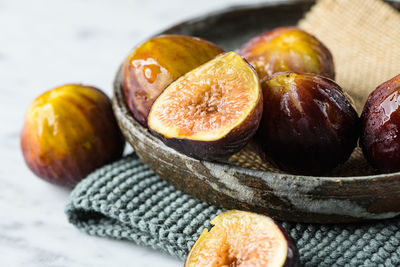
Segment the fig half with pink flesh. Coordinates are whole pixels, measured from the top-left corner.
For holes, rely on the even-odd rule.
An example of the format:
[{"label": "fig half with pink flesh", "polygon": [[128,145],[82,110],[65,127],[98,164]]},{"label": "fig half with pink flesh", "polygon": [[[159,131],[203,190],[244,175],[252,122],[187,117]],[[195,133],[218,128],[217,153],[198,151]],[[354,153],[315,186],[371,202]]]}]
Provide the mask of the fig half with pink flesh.
[{"label": "fig half with pink flesh", "polygon": [[272,267],[289,266],[300,266],[299,253],[293,240],[285,233],[283,229],[270,218],[266,216],[250,212],[232,210],[221,213],[211,221],[212,227],[210,231],[205,229],[192,248],[186,260],[185,267],[195,267],[244,266],[267,266]]},{"label": "fig half with pink flesh", "polygon": [[210,160],[218,160],[227,158],[245,146],[258,128],[262,113],[262,92],[258,77],[254,69],[240,56],[233,52],[229,52],[218,56],[208,62],[184,75],[167,87],[154,103],[150,111],[148,119],[148,125],[151,131],[167,145],[186,155],[199,159]]}]

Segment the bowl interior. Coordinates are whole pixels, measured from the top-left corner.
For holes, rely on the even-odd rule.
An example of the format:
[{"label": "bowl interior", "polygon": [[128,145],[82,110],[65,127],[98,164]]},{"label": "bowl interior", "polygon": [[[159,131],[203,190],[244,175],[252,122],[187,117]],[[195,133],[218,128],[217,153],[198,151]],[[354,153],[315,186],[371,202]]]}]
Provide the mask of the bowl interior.
[{"label": "bowl interior", "polygon": [[[180,190],[206,202],[227,208],[251,210],[267,214],[277,219],[304,222],[350,222],[394,217],[400,213],[400,204],[397,197],[400,192],[400,173],[375,175],[373,170],[364,159],[359,148],[355,150],[349,161],[324,176],[307,176],[287,174],[262,161],[257,148],[252,142],[244,149],[230,158],[229,162],[220,163],[201,161],[188,157],[166,146],[133,118],[126,105],[121,86],[121,69],[115,76],[113,106],[119,125],[125,137],[145,163],[162,178]],[[297,1],[293,3],[268,3],[222,10],[181,23],[157,34],[181,34],[195,36],[207,39],[220,45],[226,50],[236,50],[253,36],[272,28],[288,25],[296,25],[298,21],[312,5],[313,1]]]},{"label": "bowl interior", "polygon": [[[299,1],[291,3],[285,3],[265,4],[249,6],[240,6],[234,7],[224,12],[216,12],[199,17],[177,25],[163,31],[155,35],[164,34],[180,34],[200,37],[213,42],[219,45],[226,51],[236,51],[245,43],[253,37],[270,29],[282,26],[292,26],[297,24],[304,14],[313,5],[314,1]],[[255,143],[251,142],[247,147],[230,158],[229,162],[237,166],[255,170],[267,171],[279,173],[285,173],[267,162],[263,161],[260,155],[260,151]],[[327,177],[340,177],[363,176],[372,175],[376,174],[375,170],[369,165],[363,156],[360,148],[356,148],[348,161],[329,172],[323,175]]]}]

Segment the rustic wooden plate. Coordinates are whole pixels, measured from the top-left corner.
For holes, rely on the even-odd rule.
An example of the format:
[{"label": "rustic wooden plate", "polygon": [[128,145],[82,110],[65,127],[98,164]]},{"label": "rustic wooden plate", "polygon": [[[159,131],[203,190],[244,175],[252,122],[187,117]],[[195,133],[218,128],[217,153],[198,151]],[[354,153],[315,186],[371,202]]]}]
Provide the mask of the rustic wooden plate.
[{"label": "rustic wooden plate", "polygon": [[[275,219],[302,222],[348,222],[390,218],[400,214],[400,173],[381,175],[343,177],[318,177],[291,175],[278,172],[257,170],[226,164],[202,161],[185,156],[166,146],[132,118],[125,103],[121,85],[121,70],[115,76],[113,106],[120,127],[126,138],[141,158],[155,173],[180,190],[209,203],[229,209],[242,209],[267,214]],[[268,29],[285,25],[295,25],[313,3],[312,1],[297,1],[293,3],[268,3],[257,5],[229,8],[187,21],[167,29],[159,34],[172,33],[202,37],[220,45],[227,51],[237,49],[251,37]]]}]

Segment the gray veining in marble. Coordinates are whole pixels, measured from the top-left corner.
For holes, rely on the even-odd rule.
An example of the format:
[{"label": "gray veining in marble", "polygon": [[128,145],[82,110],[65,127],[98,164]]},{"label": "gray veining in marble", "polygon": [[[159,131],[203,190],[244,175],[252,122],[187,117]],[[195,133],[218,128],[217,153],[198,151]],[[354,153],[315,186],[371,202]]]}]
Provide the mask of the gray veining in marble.
[{"label": "gray veining in marble", "polygon": [[111,240],[88,236],[80,232],[67,222],[64,212],[64,208],[69,192],[61,188],[50,185],[36,178],[25,166],[19,147],[19,136],[25,111],[32,100],[41,93],[46,90],[65,83],[80,82],[97,86],[110,95],[112,81],[118,66],[134,45],[153,33],[192,16],[206,13],[217,8],[238,4],[261,2],[254,0],[208,0],[196,1],[116,0],[71,0],[67,1],[41,0],[34,1],[24,0],[0,0],[0,148],[0,266],[60,267],[65,266],[168,266],[182,266],[183,262],[162,253],[127,242]]}]

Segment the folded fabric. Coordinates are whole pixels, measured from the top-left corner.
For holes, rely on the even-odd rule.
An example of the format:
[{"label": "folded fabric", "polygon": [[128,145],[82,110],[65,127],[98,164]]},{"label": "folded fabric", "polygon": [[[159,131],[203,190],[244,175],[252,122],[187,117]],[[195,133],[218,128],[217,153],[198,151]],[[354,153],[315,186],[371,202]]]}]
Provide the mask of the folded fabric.
[{"label": "folded fabric", "polygon": [[[76,186],[71,194],[69,203],[66,208],[66,213],[70,222],[85,233],[92,235],[129,240],[141,245],[149,246],[155,249],[164,251],[179,258],[184,259],[197,238],[205,227],[210,228],[209,221],[223,210],[195,199],[175,189],[156,175],[143,164],[134,153],[116,162],[97,170]],[[359,224],[327,225],[280,222],[297,243],[302,263],[306,266],[400,266],[400,219],[392,219],[383,221]]]},{"label": "folded fabric", "polygon": [[[177,190],[158,177],[143,164],[134,153],[122,159],[97,170],[75,187],[71,195],[66,211],[69,221],[87,234],[128,240],[160,250],[184,259],[197,238],[205,227],[210,228],[209,221],[223,210],[195,199]],[[399,73],[400,59],[399,47],[400,33],[400,13],[380,0],[324,0],[318,2],[299,24],[300,27],[314,34],[325,43],[332,52],[336,65],[336,81],[355,98],[358,111],[362,110],[363,104],[370,91],[382,82]],[[394,219],[360,224],[324,225],[280,222],[297,243],[302,263],[307,266],[400,266],[400,219]]]}]

